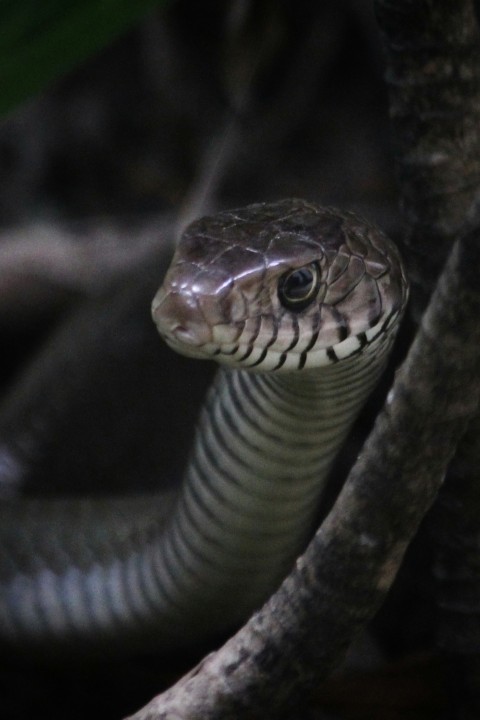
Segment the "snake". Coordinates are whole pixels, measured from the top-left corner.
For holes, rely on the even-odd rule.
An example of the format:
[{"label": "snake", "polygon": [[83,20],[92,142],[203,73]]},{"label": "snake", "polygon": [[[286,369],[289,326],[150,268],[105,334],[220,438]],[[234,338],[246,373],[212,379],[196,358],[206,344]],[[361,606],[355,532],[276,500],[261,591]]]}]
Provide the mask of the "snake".
[{"label": "snake", "polygon": [[200,412],[184,476],[165,492],[161,476],[153,492],[110,498],[7,498],[2,505],[0,528],[0,641],[3,646],[31,651],[49,646],[66,652],[87,647],[148,646],[167,651],[202,642],[238,626],[268,598],[284,579],[311,537],[326,488],[330,469],[363,405],[384,371],[407,301],[408,285],[401,257],[394,243],[376,226],[355,214],[296,199],[259,203],[195,220],[184,232],[152,304],[152,316],[160,336],[172,350],[190,358],[214,361],[218,366]]}]

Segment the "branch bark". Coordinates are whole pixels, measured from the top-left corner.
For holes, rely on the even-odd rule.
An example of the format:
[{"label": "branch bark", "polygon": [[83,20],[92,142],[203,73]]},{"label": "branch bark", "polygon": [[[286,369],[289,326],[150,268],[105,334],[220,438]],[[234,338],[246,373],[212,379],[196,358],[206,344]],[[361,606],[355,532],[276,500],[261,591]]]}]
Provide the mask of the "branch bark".
[{"label": "branch bark", "polygon": [[440,610],[437,642],[439,646],[449,652],[480,656],[480,449],[479,445],[480,429],[480,416],[471,421],[449,469],[448,480],[440,493],[429,518],[428,529],[434,540],[436,552],[434,560],[433,573],[437,583],[437,602]]},{"label": "branch bark", "polygon": [[258,613],[220,650],[206,658],[198,668],[133,716],[131,720],[223,720],[262,717],[279,717],[293,700],[297,703],[302,696],[339,663],[353,637],[377,610],[394,578],[407,545],[435,497],[456,446],[470,417],[477,411],[480,394],[480,367],[478,362],[480,293],[477,274],[480,270],[480,232],[475,231],[458,243],[441,279],[415,341],[389,395],[388,402],[333,509],[288,578]]},{"label": "branch bark", "polygon": [[[433,284],[439,267],[456,233],[473,222],[478,224],[480,189],[480,36],[473,0],[377,0],[376,5],[379,21],[383,30],[388,63],[387,78],[390,87],[391,111],[396,143],[398,174],[409,231],[407,236],[411,274],[414,285],[414,309],[418,315]],[[472,718],[480,713],[480,514],[479,446],[480,418],[476,417],[462,441],[443,488],[426,524],[432,540],[434,591],[437,607],[437,644],[442,651],[452,657],[453,677],[452,691],[458,695],[457,707],[472,704]]]}]

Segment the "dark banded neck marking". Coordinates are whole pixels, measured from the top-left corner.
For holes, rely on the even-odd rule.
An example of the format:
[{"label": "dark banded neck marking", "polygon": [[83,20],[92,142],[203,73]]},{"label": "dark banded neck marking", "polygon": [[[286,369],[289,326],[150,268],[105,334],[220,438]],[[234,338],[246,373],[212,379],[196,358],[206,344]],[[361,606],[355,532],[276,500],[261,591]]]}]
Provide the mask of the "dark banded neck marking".
[{"label": "dark banded neck marking", "polygon": [[284,364],[286,362],[287,356],[286,352],[283,352],[281,355],[279,360],[277,364],[272,370],[275,371],[281,368]]},{"label": "dark banded neck marking", "polygon": [[327,356],[331,361],[332,363],[336,363],[340,361],[333,347],[328,347],[326,351],[327,355]]}]

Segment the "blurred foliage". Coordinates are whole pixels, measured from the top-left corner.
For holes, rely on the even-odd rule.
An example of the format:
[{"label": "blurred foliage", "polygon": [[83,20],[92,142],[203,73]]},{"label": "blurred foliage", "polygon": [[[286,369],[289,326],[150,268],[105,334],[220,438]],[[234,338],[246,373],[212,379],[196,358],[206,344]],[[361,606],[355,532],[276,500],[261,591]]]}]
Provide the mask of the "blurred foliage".
[{"label": "blurred foliage", "polygon": [[71,0],[67,4],[61,0],[3,0],[0,7],[0,114],[5,114],[18,104],[40,90],[58,76],[64,73],[105,45],[141,17],[152,7],[166,0]]},{"label": "blurred foliage", "polygon": [[314,3],[310,0],[207,0],[199,4],[188,0],[162,1],[118,38],[108,43],[30,102],[0,121],[0,228],[38,217],[72,218],[186,211],[194,215],[205,211],[205,198],[212,207],[235,207],[249,202],[292,196],[308,197],[328,204],[354,206],[383,225],[386,218],[374,208],[396,207],[396,190],[391,163],[386,91],[382,79],[381,51],[371,0]]}]

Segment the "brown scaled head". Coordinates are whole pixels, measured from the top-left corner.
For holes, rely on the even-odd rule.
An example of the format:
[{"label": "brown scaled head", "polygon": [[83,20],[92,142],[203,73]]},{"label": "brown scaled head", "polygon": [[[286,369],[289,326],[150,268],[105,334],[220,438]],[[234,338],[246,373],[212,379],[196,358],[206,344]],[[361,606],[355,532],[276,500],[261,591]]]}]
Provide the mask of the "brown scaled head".
[{"label": "brown scaled head", "polygon": [[194,357],[211,358],[234,367],[263,371],[300,369],[324,365],[352,355],[371,343],[383,332],[393,330],[405,307],[408,291],[404,271],[397,249],[380,230],[356,215],[318,206],[301,200],[285,200],[274,203],[258,204],[200,219],[189,226],[182,236],[165,279],[153,302],[152,313],[160,334],[177,351]]}]

